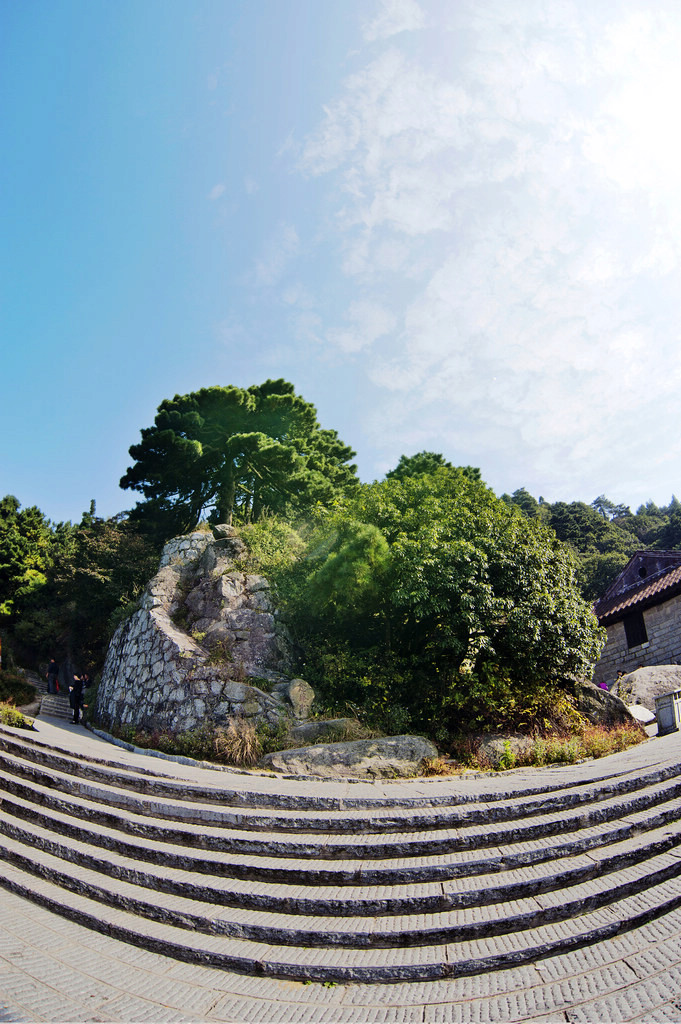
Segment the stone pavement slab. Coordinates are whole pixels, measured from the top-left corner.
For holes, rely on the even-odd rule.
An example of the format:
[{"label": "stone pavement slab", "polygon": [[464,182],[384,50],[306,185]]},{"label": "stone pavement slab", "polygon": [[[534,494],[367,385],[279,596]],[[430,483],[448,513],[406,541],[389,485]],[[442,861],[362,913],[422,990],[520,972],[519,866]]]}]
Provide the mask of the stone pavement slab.
[{"label": "stone pavement slab", "polygon": [[[280,980],[188,963],[119,942],[107,934],[90,931],[0,887],[0,1021],[112,1021],[170,1021],[242,1024],[446,1024],[497,1021],[563,1022],[681,1021],[681,907],[642,926],[604,939],[596,945],[485,974],[387,984],[322,984]],[[505,793],[530,794],[545,786],[556,789],[666,766],[681,758],[681,736],[671,735],[611,757],[564,769],[520,770],[497,777],[370,783],[305,780],[305,791],[343,802],[424,798],[460,800],[502,799]],[[199,785],[233,790],[239,787],[264,794],[300,793],[300,780],[217,770],[167,761],[115,747],[79,727],[38,720],[38,740],[64,751]],[[491,953],[511,946],[513,937],[501,936],[480,942]],[[403,950],[381,950],[399,964]],[[632,902],[645,908],[645,899],[632,896]],[[610,912],[599,913],[605,923],[614,919]],[[548,929],[559,937],[563,925]],[[312,961],[318,954],[306,951]]]},{"label": "stone pavement slab", "polygon": [[681,913],[677,912],[627,934],[607,940],[594,949],[581,950],[509,970],[440,982],[387,985],[318,985],[258,978],[176,962],[158,954],[126,946],[59,917],[0,889],[0,1021],[145,1021],[226,1022],[230,1024],[362,1024],[371,1020],[381,1024],[446,1024],[494,1021],[631,1021],[680,1021]]}]

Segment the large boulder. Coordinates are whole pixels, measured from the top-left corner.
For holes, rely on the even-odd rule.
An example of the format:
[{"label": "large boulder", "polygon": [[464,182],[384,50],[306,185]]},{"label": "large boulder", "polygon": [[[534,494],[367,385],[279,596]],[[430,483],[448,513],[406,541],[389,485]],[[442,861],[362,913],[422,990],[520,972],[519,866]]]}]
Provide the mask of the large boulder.
[{"label": "large boulder", "polygon": [[96,700],[95,718],[104,725],[120,724],[178,733],[193,730],[206,721],[224,726],[230,718],[239,717],[274,727],[283,719],[302,719],[315,694],[303,680],[291,681],[292,651],[291,639],[275,605],[268,582],[261,576],[242,569],[246,549],[233,528],[221,525],[215,538],[210,531],[199,531],[166,543],[158,571],[141,597],[139,609],[118,628],[109,647]]},{"label": "large boulder", "polygon": [[623,700],[615,694],[601,688],[586,680],[574,680],[572,684],[572,692],[574,696],[577,710],[589,721],[593,724],[608,727],[633,724],[634,720]]},{"label": "large boulder", "polygon": [[637,704],[642,705],[650,711],[655,713],[655,698],[663,695],[681,690],[681,666],[673,665],[641,667],[621,677],[613,686],[613,692],[618,694],[627,704]]},{"label": "large boulder", "polygon": [[495,769],[502,768],[510,768],[514,766],[518,758],[527,753],[534,747],[534,739],[526,735],[486,735],[480,743],[479,751],[491,764]]},{"label": "large boulder", "polygon": [[437,757],[437,748],[424,737],[406,735],[386,738],[325,744],[275,752],[267,755],[260,761],[260,766],[272,770],[292,774],[332,778],[343,778],[347,777],[367,779],[410,777],[420,774],[424,758]]},{"label": "large boulder", "polygon": [[304,744],[316,743],[323,739],[328,742],[341,741],[352,730],[357,728],[357,720],[350,718],[338,718],[334,719],[315,719],[289,728],[287,735],[289,739]]},{"label": "large boulder", "polygon": [[299,720],[308,719],[315,696],[314,690],[305,680],[298,678],[280,682],[272,688],[272,694],[277,697],[290,707],[293,717]]}]

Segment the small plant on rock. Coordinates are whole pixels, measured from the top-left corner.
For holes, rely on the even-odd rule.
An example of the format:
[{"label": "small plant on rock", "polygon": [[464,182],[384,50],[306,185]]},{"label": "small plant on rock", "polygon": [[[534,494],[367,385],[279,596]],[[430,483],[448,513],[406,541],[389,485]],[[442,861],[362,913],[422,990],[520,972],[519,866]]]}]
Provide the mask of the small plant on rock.
[{"label": "small plant on rock", "polygon": [[206,660],[206,665],[211,666],[223,665],[226,662],[233,662],[232,654],[229,642],[225,639],[216,642],[212,645]]},{"label": "small plant on rock", "polygon": [[5,702],[0,704],[0,723],[16,728],[33,729],[34,727],[33,720],[24,715],[10,702]]},{"label": "small plant on rock", "polygon": [[516,756],[511,747],[510,741],[506,740],[504,743],[504,747],[503,751],[499,757],[497,766],[499,770],[503,771],[512,769],[516,766],[517,760]]}]

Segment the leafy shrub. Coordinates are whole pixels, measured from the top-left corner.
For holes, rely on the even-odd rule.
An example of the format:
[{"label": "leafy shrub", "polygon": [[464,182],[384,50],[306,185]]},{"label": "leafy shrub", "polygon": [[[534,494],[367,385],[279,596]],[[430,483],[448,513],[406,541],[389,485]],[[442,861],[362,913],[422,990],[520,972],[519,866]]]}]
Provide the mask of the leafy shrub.
[{"label": "leafy shrub", "polygon": [[11,702],[17,705],[23,705],[31,703],[36,697],[36,690],[31,684],[27,682],[24,676],[20,673],[7,670],[0,670],[0,702]]},{"label": "leafy shrub", "polygon": [[585,756],[597,758],[626,749],[648,738],[644,729],[635,723],[631,725],[622,725],[609,730],[596,726],[585,726],[581,737],[581,741]]},{"label": "leafy shrub", "polygon": [[553,737],[546,739],[540,737],[536,739],[534,747],[528,755],[526,763],[537,766],[560,763],[573,764],[583,759],[586,755],[578,737],[563,738],[559,737]]},{"label": "leafy shrub", "polygon": [[0,723],[16,728],[33,729],[34,727],[33,720],[25,716],[12,704],[8,702],[4,702],[0,704]]},{"label": "leafy shrub", "polygon": [[305,543],[300,534],[294,527],[277,516],[269,515],[261,518],[255,523],[244,524],[240,529],[240,535],[248,550],[248,556],[239,563],[239,567],[246,572],[260,572],[276,581],[281,570],[286,570],[293,566],[305,551]]},{"label": "leafy shrub", "polygon": [[499,770],[509,770],[515,767],[517,762],[516,754],[511,749],[510,741],[506,740],[504,743],[504,749],[498,760],[497,766]]}]

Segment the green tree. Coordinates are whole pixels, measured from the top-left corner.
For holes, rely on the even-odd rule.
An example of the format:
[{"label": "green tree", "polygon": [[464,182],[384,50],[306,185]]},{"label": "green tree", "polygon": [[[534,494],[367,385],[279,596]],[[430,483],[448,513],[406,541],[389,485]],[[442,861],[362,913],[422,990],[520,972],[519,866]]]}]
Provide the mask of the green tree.
[{"label": "green tree", "polygon": [[[541,520],[527,518],[463,471],[442,467],[432,472],[363,486],[326,516],[323,526],[334,540],[326,547],[315,535],[308,556],[312,566],[307,582],[298,591],[298,628],[323,634],[328,668],[330,647],[345,652],[345,682],[357,698],[370,692],[372,677],[378,681],[373,699],[402,704],[420,721],[471,720],[484,704],[489,721],[495,692],[526,695],[576,673],[587,672],[597,657],[603,640],[594,615],[579,594],[576,559]],[[349,672],[348,642],[355,656]]]},{"label": "green tree", "polygon": [[593,552],[583,555],[580,559],[580,576],[582,593],[587,600],[594,601],[603,595],[609,586],[629,562],[630,554],[620,551],[611,551],[609,552]]},{"label": "green tree", "polygon": [[505,503],[515,505],[529,517],[534,518],[540,515],[541,504],[524,488],[519,488],[514,491],[512,495],[504,494],[500,497]]},{"label": "green tree", "polygon": [[355,453],[338,438],[337,432],[319,427],[315,407],[294,392],[293,385],[281,379],[244,389],[232,386],[208,388],[161,402],[153,426],[142,430],[142,441],[129,449],[135,461],[120,481],[121,487],[141,491],[145,498],[132,513],[133,518],[159,524],[165,537],[194,526],[203,512],[211,508],[213,521],[231,522],[235,512],[242,521],[257,521],[265,510],[280,512],[290,506],[298,508],[329,500],[336,492],[356,483],[356,467],[348,464]]},{"label": "green tree", "polygon": [[631,516],[631,511],[629,507],[623,504],[616,504],[609,499],[604,495],[600,495],[591,502],[591,507],[601,514],[606,520],[615,520]]},{"label": "green tree", "polygon": [[[80,524],[73,529],[69,544],[63,547],[57,554],[49,574],[49,582],[55,597],[52,619],[56,643],[76,664],[98,668],[102,665],[113,630],[122,616],[129,614],[142,591],[158,567],[159,549],[136,525],[121,515],[106,520],[96,516],[93,502],[89,512],[84,514]],[[27,622],[23,633],[30,627]]]},{"label": "green tree", "polygon": [[45,583],[45,571],[49,562],[52,537],[50,523],[35,505],[22,510],[20,502],[11,494],[0,500],[0,620],[8,621],[22,603],[29,598],[30,594]]},{"label": "green tree", "polygon": [[[386,474],[387,479],[401,479],[426,473],[432,473],[441,468],[453,469],[452,464],[446,460],[442,454],[424,450],[412,456],[401,456],[397,466]],[[481,479],[480,468],[467,466],[461,468],[463,473],[476,481]]]}]

